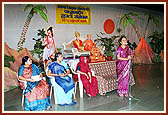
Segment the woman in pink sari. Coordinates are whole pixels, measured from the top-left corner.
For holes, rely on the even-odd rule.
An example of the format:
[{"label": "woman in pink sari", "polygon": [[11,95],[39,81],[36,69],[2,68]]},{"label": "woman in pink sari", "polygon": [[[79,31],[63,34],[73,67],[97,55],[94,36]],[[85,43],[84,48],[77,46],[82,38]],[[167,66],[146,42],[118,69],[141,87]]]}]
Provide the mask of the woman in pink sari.
[{"label": "woman in pink sari", "polygon": [[133,55],[133,51],[127,46],[127,40],[125,36],[122,36],[119,41],[121,45],[118,47],[117,52],[117,63],[116,61],[117,68],[117,72],[118,84],[118,88],[117,92],[120,97],[124,97],[123,96],[127,97],[129,94],[128,88],[129,88],[130,71],[130,67],[131,61]]},{"label": "woman in pink sari", "polygon": [[[97,93],[98,95],[98,88],[97,81],[96,77],[92,76],[91,71],[87,62],[87,58],[83,56],[81,56],[80,59],[80,61],[77,65],[76,72],[80,73],[80,77],[83,84],[84,88],[85,89],[87,94],[88,94],[88,96],[92,97],[96,96]],[[75,81],[78,81],[78,77],[79,76],[75,75],[74,76]]]}]

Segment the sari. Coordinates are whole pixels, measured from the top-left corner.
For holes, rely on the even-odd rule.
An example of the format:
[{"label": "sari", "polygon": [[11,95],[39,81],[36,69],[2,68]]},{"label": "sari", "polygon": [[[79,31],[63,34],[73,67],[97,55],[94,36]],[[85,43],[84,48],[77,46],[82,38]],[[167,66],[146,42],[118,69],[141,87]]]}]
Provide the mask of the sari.
[{"label": "sari", "polygon": [[[47,109],[47,107],[51,106],[50,102],[49,93],[49,86],[46,81],[42,80],[33,82],[28,81],[26,85],[27,85],[26,87],[22,87],[22,85],[20,85],[22,90],[23,89],[24,89],[25,101],[25,110],[28,111],[42,111]],[[27,79],[30,79],[32,75],[33,76],[40,75],[40,72],[38,67],[34,64],[33,64],[28,67],[24,67],[23,65],[20,66],[18,72],[18,76],[21,76]]]},{"label": "sari", "polygon": [[[54,88],[55,86],[54,91],[56,92],[54,92],[56,96],[55,95],[55,100],[57,100],[57,104],[62,105],[72,105],[75,103],[72,100],[72,95],[74,92],[74,84],[71,78],[68,76],[60,77],[62,76],[55,76],[54,79],[55,77]],[[56,61],[52,63],[48,66],[48,70],[51,70],[51,73],[59,75],[60,74],[65,74],[65,69],[63,65],[59,64]]]},{"label": "sari", "polygon": [[[97,93],[98,95],[98,86],[96,77],[95,77],[91,75],[91,84],[89,81],[90,77],[89,79],[86,78],[88,77],[83,74],[80,74],[80,78],[83,84],[84,88],[86,91],[86,93],[92,97],[96,96]],[[76,71],[78,70],[87,74],[88,74],[88,72],[92,73],[87,62],[86,64],[84,61],[84,58],[86,57],[82,56],[81,55],[79,63],[77,64]],[[74,77],[75,81],[78,81],[78,77],[75,73]]]},{"label": "sari", "polygon": [[[124,94],[122,95],[128,95],[129,93],[128,89],[129,87],[130,74],[130,70],[131,60],[121,60],[117,59],[116,64],[117,71],[118,87],[117,91],[118,95]],[[127,45],[124,49],[120,46],[117,50],[117,55],[119,54],[121,58],[126,58],[130,55],[133,55],[133,52]]]}]

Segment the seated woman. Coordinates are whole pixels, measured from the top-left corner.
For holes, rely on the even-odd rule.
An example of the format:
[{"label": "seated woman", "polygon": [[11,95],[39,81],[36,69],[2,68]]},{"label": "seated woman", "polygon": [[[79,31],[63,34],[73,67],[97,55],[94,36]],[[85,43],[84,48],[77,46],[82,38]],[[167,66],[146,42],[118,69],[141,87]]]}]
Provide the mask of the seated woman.
[{"label": "seated woman", "polygon": [[101,61],[105,60],[105,59],[101,53],[100,50],[96,45],[96,43],[94,43],[94,45],[90,52],[90,57],[89,57],[92,63],[93,62],[97,61]]},{"label": "seated woman", "polygon": [[74,92],[74,84],[72,80],[68,75],[70,72],[69,70],[68,72],[68,66],[66,66],[66,64],[61,61],[63,61],[63,57],[62,53],[56,53],[55,56],[55,61],[51,63],[48,67],[48,75],[51,76],[55,77],[55,81],[54,85],[55,89],[54,87],[55,92],[54,92],[56,96],[55,98],[57,98],[54,100],[57,100],[57,104],[62,105],[73,105],[77,103],[73,101],[72,100],[72,95]]},{"label": "seated woman", "polygon": [[[97,81],[96,77],[92,76],[91,71],[87,62],[87,58],[83,56],[81,56],[80,59],[80,61],[77,65],[76,72],[79,73],[80,73],[80,78],[83,84],[84,88],[85,89],[87,94],[91,97],[97,96],[95,95],[98,94],[98,90]],[[74,76],[75,81],[78,81],[78,77],[79,76],[75,75]]]},{"label": "seated woman", "polygon": [[91,50],[93,46],[93,41],[91,39],[91,34],[87,34],[87,38],[85,42],[84,50],[87,51],[91,51]]},{"label": "seated woman", "polygon": [[[49,84],[48,86],[47,82],[40,78],[43,75],[39,72],[39,68],[34,64],[32,64],[32,60],[27,56],[24,56],[22,60],[22,64],[19,68],[18,73],[18,79],[24,81],[26,81],[26,85],[28,86],[24,87],[23,82],[20,82],[20,87],[23,89],[25,89],[24,93],[25,97],[25,110],[28,111],[40,111],[47,110],[51,107],[50,103],[49,92]],[[34,76],[36,77],[33,77]]]},{"label": "seated woman", "polygon": [[75,33],[76,40],[73,41],[73,43],[74,47],[78,49],[78,51],[84,51],[84,48],[82,40],[80,40],[80,33],[76,32]]}]

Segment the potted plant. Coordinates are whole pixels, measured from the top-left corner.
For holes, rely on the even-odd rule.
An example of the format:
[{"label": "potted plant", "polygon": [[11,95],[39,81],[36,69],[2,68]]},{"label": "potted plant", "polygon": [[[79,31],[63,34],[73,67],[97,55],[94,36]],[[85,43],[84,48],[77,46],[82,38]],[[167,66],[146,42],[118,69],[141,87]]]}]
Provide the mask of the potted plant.
[{"label": "potted plant", "polygon": [[[114,54],[115,50],[116,52],[115,47],[114,40],[118,37],[120,36],[114,36],[116,35],[109,37],[104,37],[97,35],[99,37],[93,41],[95,41],[99,43],[101,43],[99,44],[105,48],[104,52],[104,56],[105,56],[107,60],[112,60],[112,58]],[[103,34],[102,32],[101,34]]]},{"label": "potted plant", "polygon": [[150,41],[149,43],[151,47],[156,54],[160,54],[161,50],[165,49],[164,48],[164,33],[162,32],[163,33],[159,33],[156,31],[152,33],[154,34],[150,36],[147,38],[151,40]]},{"label": "potted plant", "polygon": [[160,59],[164,57],[160,57],[160,53],[163,53],[164,47],[164,33],[163,32],[159,33],[156,31],[152,33],[154,34],[150,36],[147,38],[151,40],[150,41],[149,43],[152,49],[156,54],[156,56],[155,56],[153,61],[156,63],[160,62],[161,60]]},{"label": "potted plant", "polygon": [[45,47],[46,46],[42,46],[42,42],[46,36],[44,29],[42,29],[40,30],[39,28],[38,33],[37,35],[41,37],[37,38],[33,38],[34,42],[35,40],[34,50],[32,50],[30,51],[32,55],[33,57],[35,53],[36,54],[37,54],[39,59],[41,59],[43,55],[43,50]]}]

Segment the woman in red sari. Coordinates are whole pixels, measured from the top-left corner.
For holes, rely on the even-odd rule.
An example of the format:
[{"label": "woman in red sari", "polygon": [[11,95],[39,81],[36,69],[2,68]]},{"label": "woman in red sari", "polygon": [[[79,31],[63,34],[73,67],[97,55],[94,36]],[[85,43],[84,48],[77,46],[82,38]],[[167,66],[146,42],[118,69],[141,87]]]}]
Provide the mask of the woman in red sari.
[{"label": "woman in red sari", "polygon": [[[79,73],[80,73],[80,78],[83,84],[84,88],[85,89],[87,94],[91,97],[97,96],[95,95],[98,94],[98,88],[97,81],[96,77],[92,76],[91,71],[87,62],[87,58],[83,56],[81,56],[80,59],[80,61],[77,65],[76,72]],[[76,75],[74,75],[74,78],[76,82],[78,80],[78,76]]]}]

